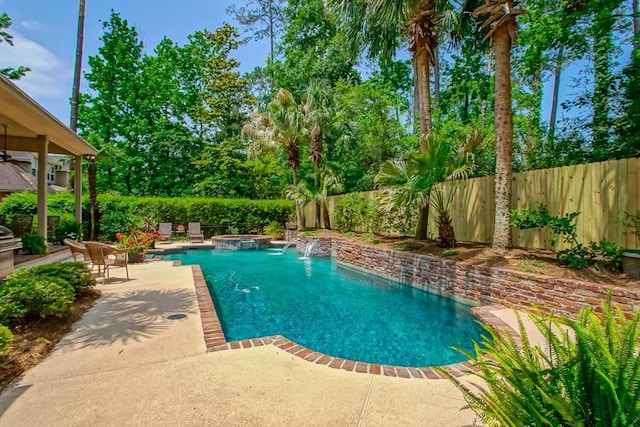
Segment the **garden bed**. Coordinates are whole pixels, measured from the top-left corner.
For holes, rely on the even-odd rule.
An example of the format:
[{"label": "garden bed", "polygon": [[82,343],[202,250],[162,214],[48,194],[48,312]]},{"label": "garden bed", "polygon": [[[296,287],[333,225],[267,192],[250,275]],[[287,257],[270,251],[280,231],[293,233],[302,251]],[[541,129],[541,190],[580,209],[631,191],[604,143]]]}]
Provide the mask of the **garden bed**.
[{"label": "garden bed", "polygon": [[562,265],[556,260],[556,253],[545,249],[515,248],[505,253],[494,251],[489,244],[459,242],[455,249],[445,249],[440,247],[437,241],[430,240],[418,242],[408,237],[374,236],[370,234],[342,234],[335,231],[322,231],[303,232],[308,238],[319,237],[331,237],[345,239],[374,247],[396,250],[427,255],[478,266],[505,269],[560,278],[569,279],[627,288],[640,289],[640,279],[634,279],[623,273],[609,267],[578,269],[572,269]]}]

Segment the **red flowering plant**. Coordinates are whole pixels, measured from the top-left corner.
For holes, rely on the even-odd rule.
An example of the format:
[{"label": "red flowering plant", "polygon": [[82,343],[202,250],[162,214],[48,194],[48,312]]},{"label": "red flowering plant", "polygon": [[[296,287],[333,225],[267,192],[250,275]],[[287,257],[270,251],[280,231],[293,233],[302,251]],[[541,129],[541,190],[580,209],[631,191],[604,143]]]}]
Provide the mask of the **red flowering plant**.
[{"label": "red flowering plant", "polygon": [[134,230],[128,234],[116,233],[116,238],[117,240],[116,247],[127,249],[128,254],[140,254],[144,256],[147,249],[151,248],[153,244],[159,235],[158,231],[147,232],[140,230]]}]

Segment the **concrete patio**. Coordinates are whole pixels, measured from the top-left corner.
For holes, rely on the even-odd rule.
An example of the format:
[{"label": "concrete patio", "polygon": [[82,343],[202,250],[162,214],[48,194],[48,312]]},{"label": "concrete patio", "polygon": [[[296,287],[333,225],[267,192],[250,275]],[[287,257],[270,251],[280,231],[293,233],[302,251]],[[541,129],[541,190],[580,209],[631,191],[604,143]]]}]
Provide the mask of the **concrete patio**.
[{"label": "concrete patio", "polygon": [[[191,266],[172,266],[172,262],[158,261],[130,265],[130,280],[126,280],[123,269],[114,269],[106,285],[98,285],[103,295],[56,347],[48,358],[6,389],[0,396],[0,426],[173,425],[275,426],[289,425],[348,426],[472,426],[477,417],[470,410],[460,411],[465,404],[461,395],[448,380],[437,380],[393,378],[334,369],[305,361],[272,345],[206,353]],[[175,320],[167,318],[175,313],[186,316]]]}]

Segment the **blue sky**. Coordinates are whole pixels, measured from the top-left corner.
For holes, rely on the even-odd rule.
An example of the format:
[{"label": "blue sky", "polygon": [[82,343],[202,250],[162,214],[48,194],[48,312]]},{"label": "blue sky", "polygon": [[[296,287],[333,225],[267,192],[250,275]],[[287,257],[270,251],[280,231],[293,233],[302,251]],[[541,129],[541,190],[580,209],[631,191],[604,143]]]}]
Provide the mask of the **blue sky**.
[{"label": "blue sky", "polygon": [[[0,11],[6,11],[14,22],[8,31],[14,36],[14,48],[0,43],[0,56],[3,66],[27,65],[33,70],[17,83],[27,93],[67,125],[70,112],[69,102],[75,57],[78,5],[78,0],[0,0]],[[231,0],[183,0],[179,1],[157,0],[86,0],[85,21],[85,38],[83,60],[83,70],[88,70],[87,57],[96,54],[101,43],[99,37],[103,34],[101,21],[109,20],[111,8],[118,12],[136,28],[145,46],[145,52],[151,52],[164,36],[180,44],[185,42],[189,34],[205,28],[212,30],[227,22],[233,23],[225,11],[228,5],[238,3]],[[234,56],[241,62],[240,71],[245,72],[265,63],[269,49],[268,40],[253,41],[239,48]]]}]

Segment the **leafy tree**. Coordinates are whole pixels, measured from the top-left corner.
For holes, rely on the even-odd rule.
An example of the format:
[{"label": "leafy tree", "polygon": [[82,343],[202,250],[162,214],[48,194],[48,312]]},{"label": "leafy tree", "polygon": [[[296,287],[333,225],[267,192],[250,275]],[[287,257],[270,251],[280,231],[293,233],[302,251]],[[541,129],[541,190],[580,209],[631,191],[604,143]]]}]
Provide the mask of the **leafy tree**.
[{"label": "leafy tree", "polygon": [[283,25],[284,21],[284,16],[283,8],[284,0],[248,0],[246,4],[238,8],[235,4],[229,6],[226,10],[228,14],[237,20],[239,24],[247,28],[248,31],[252,31],[254,40],[259,40],[268,37],[270,42],[270,52],[269,61],[274,61],[274,56],[275,40]]},{"label": "leafy tree", "polygon": [[[0,43],[5,42],[13,47],[13,36],[8,32],[3,30],[10,28],[12,22],[10,18],[6,12],[2,12],[0,15]],[[18,66],[18,68],[8,67],[4,67],[0,68],[0,74],[1,74],[12,80],[18,80],[26,75],[27,71],[28,72],[32,70],[28,67],[24,66]]]},{"label": "leafy tree", "polygon": [[[293,187],[297,187],[299,183],[298,171],[301,161],[300,154],[301,146],[305,130],[305,120],[303,108],[295,100],[290,91],[281,88],[268,106],[267,112],[263,114],[255,114],[242,130],[243,136],[249,139],[251,144],[248,150],[250,157],[259,157],[266,154],[272,154],[277,150],[281,150],[285,153],[288,165],[292,172],[292,181]],[[302,221],[302,206],[297,199],[296,204],[297,221],[298,230],[304,227]]]}]

